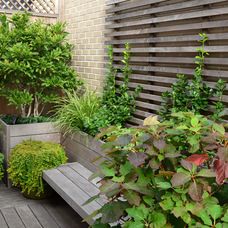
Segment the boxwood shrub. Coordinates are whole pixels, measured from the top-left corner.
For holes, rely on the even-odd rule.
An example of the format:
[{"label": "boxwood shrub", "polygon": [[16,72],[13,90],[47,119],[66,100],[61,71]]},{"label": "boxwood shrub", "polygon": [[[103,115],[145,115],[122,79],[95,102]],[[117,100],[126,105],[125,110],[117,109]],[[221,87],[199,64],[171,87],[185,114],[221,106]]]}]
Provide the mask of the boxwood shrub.
[{"label": "boxwood shrub", "polygon": [[58,166],[66,162],[67,158],[63,149],[59,144],[54,143],[50,142],[46,142],[27,140],[17,145],[12,149],[11,154],[9,160],[9,166],[8,170],[10,179],[13,185],[21,188],[22,192],[28,194],[32,194],[36,196],[39,196],[45,193],[45,185],[42,179],[42,174],[43,170],[50,169]]}]

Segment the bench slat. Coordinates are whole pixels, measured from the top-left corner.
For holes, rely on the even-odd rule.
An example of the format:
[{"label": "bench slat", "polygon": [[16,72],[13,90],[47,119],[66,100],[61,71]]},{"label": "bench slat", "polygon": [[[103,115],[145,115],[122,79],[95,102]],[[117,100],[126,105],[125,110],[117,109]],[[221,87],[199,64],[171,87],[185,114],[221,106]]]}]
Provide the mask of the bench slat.
[{"label": "bench slat", "polygon": [[[73,162],[75,163],[68,163],[68,167],[69,166],[77,172],[87,180],[89,181],[89,179],[93,173],[81,164],[77,162]],[[98,188],[100,187],[100,184],[98,182],[102,179],[98,177],[90,181],[91,182]]]},{"label": "bench slat", "polygon": [[[44,171],[43,176],[44,180],[66,201],[82,218],[85,218],[96,210],[97,210],[102,206],[95,201],[94,201],[86,205],[82,206],[91,196],[79,187],[76,185],[59,170],[58,169],[54,169],[50,170]],[[93,221],[89,222],[93,224]],[[59,168],[62,169],[64,168]]]},{"label": "bench slat", "polygon": [[[69,166],[66,165],[58,167],[58,170],[62,173],[76,185],[83,191],[87,193],[90,197],[92,197],[99,194],[100,191],[99,190],[94,184],[90,182],[73,169]],[[96,202],[97,202],[102,206],[106,202],[101,199],[97,199]]]}]

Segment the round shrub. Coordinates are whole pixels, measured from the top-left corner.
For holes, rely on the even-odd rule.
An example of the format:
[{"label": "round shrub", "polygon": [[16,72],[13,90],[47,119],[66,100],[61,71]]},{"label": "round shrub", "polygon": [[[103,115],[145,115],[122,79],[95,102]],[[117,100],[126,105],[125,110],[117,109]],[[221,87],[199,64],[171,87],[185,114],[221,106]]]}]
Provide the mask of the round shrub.
[{"label": "round shrub", "polygon": [[17,145],[12,149],[9,161],[9,166],[8,171],[10,180],[11,180],[13,185],[21,188],[22,192],[26,194],[31,194],[38,197],[45,193],[45,185],[42,179],[42,174],[43,170],[54,168],[62,164],[66,163],[67,159],[65,152],[62,147],[58,144],[50,142],[46,142],[27,140]]}]

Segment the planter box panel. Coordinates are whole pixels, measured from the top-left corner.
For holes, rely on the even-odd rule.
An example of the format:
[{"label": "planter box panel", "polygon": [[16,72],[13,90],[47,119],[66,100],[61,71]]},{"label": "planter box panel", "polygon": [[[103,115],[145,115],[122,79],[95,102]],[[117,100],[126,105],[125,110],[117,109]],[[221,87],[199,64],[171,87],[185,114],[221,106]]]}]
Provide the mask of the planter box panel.
[{"label": "planter box panel", "polygon": [[80,163],[93,172],[94,172],[98,169],[98,165],[103,161],[106,159],[105,156],[104,152],[102,151],[101,147],[103,143],[102,141],[99,141],[85,133],[80,133],[75,134],[71,136],[68,136],[62,137],[62,145],[63,145],[65,149],[70,162],[76,162],[76,161]]},{"label": "planter box panel", "polygon": [[26,124],[14,125],[10,125],[10,135],[11,137],[16,136],[21,136],[34,135],[38,135],[55,133],[59,133],[59,130],[56,128],[55,128],[53,123],[36,123],[32,124]]},{"label": "planter box panel", "polygon": [[102,155],[103,157],[104,155],[104,153],[102,149],[101,148],[101,147],[103,143],[101,140],[97,140],[97,139],[83,132],[80,132],[75,134],[72,136],[68,136],[73,138],[71,139],[79,143],[80,143],[85,146],[92,149],[93,150],[98,153]]}]

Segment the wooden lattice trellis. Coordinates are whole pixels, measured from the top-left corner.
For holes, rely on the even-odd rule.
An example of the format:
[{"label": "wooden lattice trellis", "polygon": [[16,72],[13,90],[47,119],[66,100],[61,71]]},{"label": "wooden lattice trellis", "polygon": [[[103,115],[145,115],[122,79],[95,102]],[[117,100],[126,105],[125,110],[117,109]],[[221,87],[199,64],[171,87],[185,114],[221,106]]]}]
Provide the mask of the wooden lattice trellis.
[{"label": "wooden lattice trellis", "polygon": [[58,1],[54,0],[0,0],[0,11],[4,12],[15,11],[26,11],[37,14],[47,14],[51,15],[59,13],[58,12]]}]

